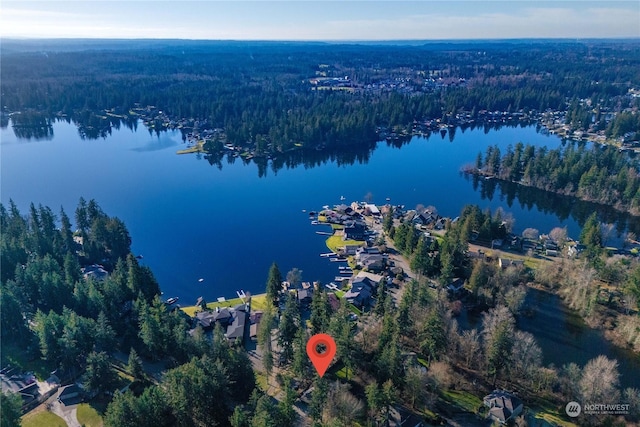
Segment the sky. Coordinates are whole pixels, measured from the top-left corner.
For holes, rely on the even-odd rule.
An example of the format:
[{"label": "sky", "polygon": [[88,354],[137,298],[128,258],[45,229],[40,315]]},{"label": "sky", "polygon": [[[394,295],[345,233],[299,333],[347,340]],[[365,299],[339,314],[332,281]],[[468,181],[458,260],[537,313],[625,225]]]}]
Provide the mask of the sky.
[{"label": "sky", "polygon": [[640,37],[640,1],[578,1],[525,0],[493,1],[475,0],[405,1],[397,0],[375,1],[354,0],[230,1],[202,0],[198,1],[122,0],[100,1],[86,0],[64,1],[19,1],[1,0],[0,5],[0,37],[55,38],[157,38],[235,40],[394,40],[537,38],[597,38]]}]

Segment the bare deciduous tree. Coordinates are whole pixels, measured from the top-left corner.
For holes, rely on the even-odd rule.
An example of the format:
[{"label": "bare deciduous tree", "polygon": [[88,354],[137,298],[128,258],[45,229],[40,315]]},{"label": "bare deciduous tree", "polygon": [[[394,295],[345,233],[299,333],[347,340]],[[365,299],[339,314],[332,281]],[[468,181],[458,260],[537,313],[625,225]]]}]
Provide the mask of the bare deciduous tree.
[{"label": "bare deciduous tree", "polygon": [[528,382],[531,381],[535,371],[540,367],[542,360],[542,352],[533,335],[527,332],[520,331],[516,331],[512,354],[513,365],[512,366],[514,377],[523,379]]},{"label": "bare deciduous tree", "polygon": [[562,228],[558,227],[554,227],[551,231],[550,230],[549,237],[560,245],[563,245],[566,241],[568,236],[566,227]]},{"label": "bare deciduous tree", "polygon": [[349,391],[350,385],[336,382],[329,391],[323,413],[323,422],[329,425],[352,426],[356,420],[362,416],[364,408],[364,404]]},{"label": "bare deciduous tree", "polygon": [[522,233],[522,237],[529,239],[536,240],[538,239],[540,234],[538,229],[532,228],[526,228]]},{"label": "bare deciduous tree", "polygon": [[469,330],[465,330],[462,334],[459,341],[460,345],[460,352],[464,359],[465,364],[468,368],[473,369],[477,366],[477,363],[480,358],[481,346],[480,339],[480,335],[476,329],[471,329]]},{"label": "bare deciduous tree", "polygon": [[604,355],[600,355],[587,363],[583,369],[581,378],[579,384],[579,390],[583,403],[606,404],[618,403],[620,395],[618,388],[619,381],[618,364],[617,360],[608,358]]}]

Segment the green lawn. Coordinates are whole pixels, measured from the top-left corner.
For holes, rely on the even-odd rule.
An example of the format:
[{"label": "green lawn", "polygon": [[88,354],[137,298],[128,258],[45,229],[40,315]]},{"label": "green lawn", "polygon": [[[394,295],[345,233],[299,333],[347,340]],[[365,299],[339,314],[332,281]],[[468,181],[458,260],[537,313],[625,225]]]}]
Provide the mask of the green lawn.
[{"label": "green lawn", "polygon": [[[211,302],[207,304],[207,308],[211,310],[215,309],[217,307],[232,307],[242,303],[242,300],[239,298],[234,298],[232,299],[228,299],[223,302]],[[200,311],[200,306],[189,306],[185,307],[181,307],[181,310],[191,317],[195,316],[195,312]]]},{"label": "green lawn", "polygon": [[77,416],[78,422],[82,425],[86,427],[103,427],[103,422],[102,418],[98,412],[91,406],[88,404],[84,403],[77,406]]},{"label": "green lawn", "polygon": [[45,410],[43,410],[36,412],[31,412],[22,417],[22,427],[67,427],[66,422],[62,418],[57,415],[52,413]]},{"label": "green lawn", "polygon": [[326,241],[326,245],[332,252],[337,253],[339,248],[348,245],[363,245],[364,243],[363,241],[349,240],[342,240],[342,236],[336,235],[331,235]]},{"label": "green lawn", "polygon": [[532,407],[528,416],[536,420],[536,422],[545,421],[543,422],[550,426],[573,427],[577,425],[566,420],[564,414],[560,412],[554,404],[544,399],[539,399]]},{"label": "green lawn", "polygon": [[262,311],[266,310],[267,304],[266,293],[263,294],[255,295],[254,294],[251,298],[251,310],[254,311]]},{"label": "green lawn", "polygon": [[468,392],[456,390],[448,390],[441,393],[442,398],[446,401],[468,412],[477,413],[479,408],[483,406],[482,400],[476,396]]}]

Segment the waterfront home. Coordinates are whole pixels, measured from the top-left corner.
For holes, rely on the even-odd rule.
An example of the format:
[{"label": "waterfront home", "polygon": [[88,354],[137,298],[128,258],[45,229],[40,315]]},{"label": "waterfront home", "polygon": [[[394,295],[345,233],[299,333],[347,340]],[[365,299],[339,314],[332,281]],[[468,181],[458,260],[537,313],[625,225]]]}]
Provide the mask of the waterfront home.
[{"label": "waterfront home", "polygon": [[196,326],[201,326],[205,330],[212,329],[217,321],[222,327],[227,327],[232,320],[232,314],[229,308],[225,307],[221,308],[217,307],[214,311],[203,311],[196,313],[195,320]]},{"label": "waterfront home", "polygon": [[433,214],[429,211],[428,210],[426,211],[418,214],[413,217],[412,222],[415,225],[422,226],[426,226],[434,223],[438,220],[438,216]]},{"label": "waterfront home", "polygon": [[297,291],[297,300],[299,304],[303,306],[307,306],[311,303],[313,292],[314,291],[310,288],[306,288],[308,289],[302,289]]},{"label": "waterfront home", "polygon": [[348,226],[345,226],[344,231],[343,240],[354,240],[363,241],[365,238],[365,227],[361,224],[357,223],[353,223]]},{"label": "waterfront home", "polygon": [[338,249],[342,249],[342,253],[345,255],[357,255],[359,251],[362,247],[362,245],[346,245],[343,247]]},{"label": "waterfront home", "polygon": [[378,207],[376,205],[372,204],[365,204],[365,208],[364,211],[365,215],[380,216],[380,211]]},{"label": "waterfront home", "polygon": [[523,410],[523,404],[521,400],[513,395],[503,390],[494,390],[492,393],[484,397],[483,404],[489,408],[488,415],[491,419],[501,424],[506,424],[517,417]]},{"label": "waterfront home", "polygon": [[234,310],[232,323],[229,325],[225,334],[224,334],[227,339],[232,340],[237,340],[242,341],[244,337],[244,333],[247,314],[244,310],[238,310]]},{"label": "waterfront home", "polygon": [[256,311],[251,313],[249,317],[250,327],[250,338],[252,341],[256,341],[257,339],[258,330],[263,313],[262,311]]},{"label": "waterfront home", "polygon": [[363,268],[369,271],[374,272],[380,272],[384,270],[386,262],[386,260],[384,256],[380,254],[366,254],[361,256],[358,262]]}]

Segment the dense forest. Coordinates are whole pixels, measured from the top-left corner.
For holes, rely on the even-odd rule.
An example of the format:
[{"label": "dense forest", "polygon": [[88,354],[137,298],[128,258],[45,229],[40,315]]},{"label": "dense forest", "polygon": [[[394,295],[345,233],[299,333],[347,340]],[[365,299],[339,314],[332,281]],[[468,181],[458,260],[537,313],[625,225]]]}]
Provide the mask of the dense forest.
[{"label": "dense forest", "polygon": [[[58,116],[76,122],[88,136],[99,137],[105,129],[124,123],[133,127],[136,117],[130,115],[132,108],[151,106],[174,121],[191,119],[181,130],[224,128],[227,142],[240,147],[250,147],[256,156],[296,149],[370,144],[377,140],[379,128],[410,129],[416,121],[436,120],[452,125],[456,113],[467,112],[471,121],[482,111],[524,112],[565,109],[567,104],[580,105],[577,100],[588,98],[597,101],[599,111],[616,112],[634,104],[624,98],[629,89],[640,85],[638,44],[623,42],[570,42],[440,43],[415,46],[347,45],[315,43],[203,42],[138,42],[109,44],[94,42],[65,45],[43,42],[41,47],[13,41],[3,44],[1,78],[4,112],[37,112],[22,118],[16,117],[17,127],[28,134],[28,124],[47,130],[47,120]],[[149,123],[162,130],[162,123],[155,112]],[[623,129],[639,130],[635,119]],[[620,133],[612,127],[611,136]]]},{"label": "dense forest", "polygon": [[[246,402],[255,388],[255,378],[245,352],[231,346],[218,330],[210,340],[201,333],[187,335],[191,320],[179,310],[171,310],[159,299],[160,291],[151,271],[140,264],[130,251],[130,238],[123,221],[105,214],[94,200],[87,202],[81,199],[75,214],[76,232],[72,228],[68,215],[63,211],[57,216],[47,207],[31,205],[28,215],[24,215],[13,205],[0,207],[2,281],[0,285],[2,364],[13,363],[21,359],[41,361],[44,371],[39,376],[58,368],[71,373],[71,378],[80,379],[89,395],[113,390],[119,384],[111,356],[116,350],[129,355],[128,370],[135,379],[137,393],[118,394],[106,411],[105,423],[110,426],[226,424],[236,402]],[[142,361],[163,360],[169,368],[161,384],[153,384],[142,368]],[[81,268],[98,262],[109,274],[101,279],[84,274]],[[218,399],[192,399],[194,393],[199,396],[217,395]]]},{"label": "dense forest", "polygon": [[593,145],[589,148],[584,144],[567,144],[564,148],[550,149],[517,143],[514,147],[510,146],[503,155],[497,146],[489,146],[484,154],[479,153],[474,167],[465,169],[472,173],[478,173],[560,194],[574,196],[584,200],[605,204],[635,215],[640,214],[640,179],[636,160],[627,153],[620,151],[614,147]]},{"label": "dense forest", "polygon": [[[542,351],[531,334],[518,330],[516,320],[522,313],[527,280],[562,288],[573,308],[590,317],[598,305],[596,277],[572,264],[551,264],[533,273],[525,268],[502,269],[487,260],[472,260],[468,253],[469,239],[484,240],[508,236],[511,219],[502,212],[481,211],[477,206],[465,206],[458,219],[448,223],[443,238],[429,240],[405,219],[394,220],[391,211],[383,218],[386,234],[411,262],[412,270],[446,284],[455,276],[465,279],[465,290],[484,312],[478,329],[461,329],[456,319],[463,305],[459,298],[421,278],[403,283],[401,298],[394,302],[385,279],[377,284],[373,308],[358,321],[353,308],[343,297],[336,307],[321,285],[315,290],[308,308],[301,307],[293,293],[282,290],[283,276],[274,262],[267,276],[265,305],[257,336],[262,369],[255,372],[246,349],[229,342],[217,326],[209,335],[197,328],[190,334],[188,318],[159,299],[159,290],[151,272],[130,253],[130,237],[122,221],[106,215],[95,201],[80,200],[74,215],[76,230],[64,210],[56,215],[47,207],[32,205],[25,216],[11,203],[0,208],[2,280],[0,288],[3,363],[25,359],[43,364],[44,371],[58,367],[73,373],[74,379],[81,382],[92,404],[103,402],[102,416],[105,426],[174,426],[229,425],[234,427],[291,426],[304,417],[317,426],[379,425],[387,423],[398,409],[438,424],[461,409],[485,417],[478,395],[488,393],[497,386],[516,389],[529,406],[579,399],[600,399],[604,402],[629,402],[627,421],[637,421],[640,414],[640,391],[633,388],[620,389],[617,362],[601,355],[582,366],[573,363],[558,367],[542,365]],[[598,221],[592,215],[581,238],[593,252],[588,256],[602,278],[605,271],[617,272],[628,300],[639,297],[640,267],[634,262],[616,268],[603,252]],[[330,332],[337,344],[337,359],[325,377],[317,377],[306,356],[306,341],[317,332]],[[617,332],[631,347],[640,348],[636,314],[621,315]],[[8,425],[19,425],[19,402],[3,392],[1,403]],[[99,280],[81,269],[100,262],[109,274]],[[122,385],[118,371],[133,378],[126,391],[111,393]],[[148,369],[153,362],[162,364],[162,376],[152,376]],[[598,416],[587,419],[594,425],[613,421],[610,417]],[[276,400],[261,390],[271,387],[279,391]],[[129,355],[126,363],[119,362],[115,354]],[[295,270],[285,276],[293,282]],[[299,412],[304,393],[304,414]]]}]

